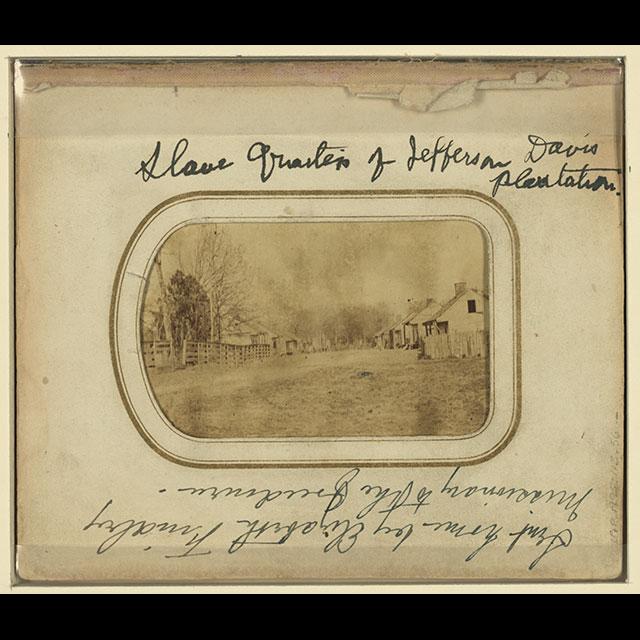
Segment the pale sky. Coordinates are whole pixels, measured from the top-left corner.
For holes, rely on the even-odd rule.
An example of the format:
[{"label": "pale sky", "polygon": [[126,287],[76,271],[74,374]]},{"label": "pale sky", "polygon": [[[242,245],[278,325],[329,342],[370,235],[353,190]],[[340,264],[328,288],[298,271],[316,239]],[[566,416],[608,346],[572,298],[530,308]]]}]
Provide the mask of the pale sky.
[{"label": "pale sky", "polygon": [[[253,292],[257,305],[266,304],[265,290],[272,296],[277,290],[293,292],[300,305],[311,308],[341,304],[374,304],[384,301],[403,314],[409,299],[431,297],[443,303],[454,295],[454,282],[466,281],[469,287],[484,288],[486,249],[483,234],[475,224],[461,221],[434,221],[400,222],[297,223],[227,223],[218,225],[231,243],[244,246],[246,262],[253,281]],[[187,273],[191,270],[191,258],[201,224],[192,224],[177,230],[167,241],[161,250],[164,277],[167,282],[177,268]],[[153,301],[158,295],[156,273],[151,271],[149,293]]]}]

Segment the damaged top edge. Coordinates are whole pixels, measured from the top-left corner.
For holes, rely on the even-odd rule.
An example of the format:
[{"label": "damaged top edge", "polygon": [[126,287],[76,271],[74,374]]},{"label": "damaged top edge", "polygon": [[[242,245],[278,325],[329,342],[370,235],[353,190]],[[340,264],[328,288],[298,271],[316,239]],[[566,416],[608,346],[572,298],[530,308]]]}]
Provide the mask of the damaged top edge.
[{"label": "damaged top edge", "polygon": [[453,85],[469,80],[490,81],[513,80],[516,74],[525,73],[542,77],[555,70],[560,70],[569,76],[573,86],[621,83],[622,63],[615,59],[596,59],[562,60],[555,59],[491,60],[453,60],[408,58],[404,60],[253,60],[235,58],[226,60],[181,60],[110,62],[61,60],[43,61],[16,60],[16,70],[22,77],[26,91],[43,84],[54,86],[172,86],[190,87],[213,86],[341,86],[390,84],[394,85],[433,84]]},{"label": "damaged top edge", "polygon": [[357,98],[392,100],[405,109],[422,112],[435,112],[462,107],[476,101],[479,91],[517,89],[562,89],[573,87],[618,84],[622,82],[623,62],[615,58],[554,59],[440,59],[408,58],[404,59],[338,60],[299,59],[275,60],[229,58],[231,59],[122,61],[70,60],[16,61],[16,89],[34,93],[58,87],[192,87],[340,87]]}]

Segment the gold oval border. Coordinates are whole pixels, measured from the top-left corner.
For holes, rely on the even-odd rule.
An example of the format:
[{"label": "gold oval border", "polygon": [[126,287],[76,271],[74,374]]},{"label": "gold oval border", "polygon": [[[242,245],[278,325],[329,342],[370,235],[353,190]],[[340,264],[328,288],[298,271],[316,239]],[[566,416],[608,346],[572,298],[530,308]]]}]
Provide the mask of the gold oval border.
[{"label": "gold oval border", "polygon": [[[244,191],[236,190],[223,191],[209,190],[185,192],[162,201],[147,214],[136,227],[125,247],[115,274],[109,314],[109,336],[111,359],[119,393],[128,415],[138,432],[149,447],[165,459],[180,465],[195,468],[317,468],[376,467],[411,467],[415,468],[453,466],[467,466],[483,462],[495,456],[506,447],[515,434],[521,418],[521,324],[520,243],[517,229],[510,214],[496,200],[477,191],[457,189],[387,189],[383,190],[275,190]],[[161,448],[151,439],[133,411],[125,390],[125,386],[118,363],[116,353],[115,316],[122,275],[127,257],[131,248],[149,221],[170,205],[184,200],[202,197],[282,197],[389,196],[455,196],[478,200],[491,207],[501,216],[511,235],[514,260],[514,340],[515,362],[514,409],[511,424],[501,439],[492,449],[476,457],[458,460],[426,461],[377,461],[295,462],[285,463],[280,461],[271,463],[262,461],[230,462],[201,462],[185,460]]]}]

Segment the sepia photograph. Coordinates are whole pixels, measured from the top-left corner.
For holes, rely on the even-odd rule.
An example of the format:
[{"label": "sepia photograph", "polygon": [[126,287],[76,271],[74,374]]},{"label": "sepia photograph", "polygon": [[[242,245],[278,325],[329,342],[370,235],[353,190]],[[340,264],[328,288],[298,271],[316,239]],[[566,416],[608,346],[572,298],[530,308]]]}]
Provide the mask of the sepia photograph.
[{"label": "sepia photograph", "polygon": [[182,433],[197,438],[208,438],[468,436],[482,428],[489,410],[489,303],[487,253],[484,234],[476,223],[453,221],[196,223],[180,227],[160,247],[150,265],[140,320],[141,351],[150,389],[166,418]]}]

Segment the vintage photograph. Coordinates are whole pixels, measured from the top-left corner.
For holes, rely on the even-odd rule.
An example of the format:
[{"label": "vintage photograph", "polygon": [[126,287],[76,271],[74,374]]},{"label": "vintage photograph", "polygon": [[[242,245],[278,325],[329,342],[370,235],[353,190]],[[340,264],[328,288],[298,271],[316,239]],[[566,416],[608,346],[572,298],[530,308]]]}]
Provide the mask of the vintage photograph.
[{"label": "vintage photograph", "polygon": [[482,428],[489,408],[489,303],[487,254],[484,233],[476,224],[464,221],[304,222],[193,223],[176,230],[152,257],[140,320],[141,352],[150,387],[163,413],[179,431],[192,437],[211,438],[465,436]]},{"label": "vintage photograph", "polygon": [[627,383],[638,379],[626,367],[625,319],[634,317],[626,299],[629,194],[631,145],[628,115],[640,113],[639,57],[614,47],[282,47],[122,47],[24,48],[6,57],[7,193],[13,284],[7,280],[12,389],[5,452],[8,486],[6,573],[15,592],[58,590],[310,591],[417,591],[570,590],[600,583],[612,592],[632,583],[636,513],[627,509],[635,469],[627,437],[639,424],[630,419]]}]

